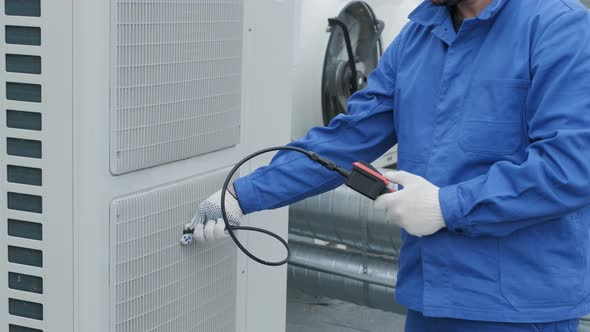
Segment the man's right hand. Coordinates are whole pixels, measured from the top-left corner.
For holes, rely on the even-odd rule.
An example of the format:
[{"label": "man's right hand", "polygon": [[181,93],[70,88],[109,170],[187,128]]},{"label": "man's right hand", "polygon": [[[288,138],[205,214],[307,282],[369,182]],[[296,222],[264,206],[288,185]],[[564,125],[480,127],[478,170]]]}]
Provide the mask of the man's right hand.
[{"label": "man's right hand", "polygon": [[[194,227],[192,234],[192,240],[186,233],[181,242],[186,245],[194,241],[202,243],[208,243],[225,239],[229,236],[227,235],[221,211],[221,191],[218,191],[200,204],[190,224],[185,225],[185,230]],[[229,224],[233,226],[239,226],[243,213],[236,198],[228,191],[225,196],[225,205]]]}]

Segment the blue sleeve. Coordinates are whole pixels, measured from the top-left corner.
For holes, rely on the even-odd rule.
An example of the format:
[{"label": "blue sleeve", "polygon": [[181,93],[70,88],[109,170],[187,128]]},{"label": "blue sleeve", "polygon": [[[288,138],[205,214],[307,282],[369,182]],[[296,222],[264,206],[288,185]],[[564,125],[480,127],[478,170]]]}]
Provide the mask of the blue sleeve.
[{"label": "blue sleeve", "polygon": [[525,114],[529,140],[526,159],[521,165],[504,161],[494,164],[486,174],[463,183],[441,188],[439,196],[444,219],[450,229],[460,230],[469,236],[505,236],[524,227],[558,218],[590,205],[590,21],[588,11],[569,11],[557,19],[532,43],[531,66],[532,81]]},{"label": "blue sleeve", "polygon": [[[289,145],[312,151],[335,162],[343,167],[351,168],[353,162],[361,160],[372,162],[397,143],[393,121],[393,102],[395,87],[397,50],[399,42],[399,36],[384,53],[377,67],[369,76],[367,87],[351,96],[348,105],[348,115],[341,114],[335,117],[327,127],[316,127],[311,129],[305,137],[293,142]],[[235,180],[234,185],[242,211],[247,214],[257,211],[285,206],[306,198],[334,189],[345,182],[340,175],[325,169],[301,154],[290,151],[280,151],[273,159],[269,165],[258,169],[249,175]]]}]

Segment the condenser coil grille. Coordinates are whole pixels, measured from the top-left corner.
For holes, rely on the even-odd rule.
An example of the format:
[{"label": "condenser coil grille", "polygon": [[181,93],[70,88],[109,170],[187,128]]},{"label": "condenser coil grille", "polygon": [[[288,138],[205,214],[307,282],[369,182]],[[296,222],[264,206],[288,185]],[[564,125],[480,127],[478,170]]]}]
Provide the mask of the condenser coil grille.
[{"label": "condenser coil grille", "polygon": [[184,247],[179,243],[183,223],[190,220],[199,202],[220,188],[228,169],[207,175],[193,178],[114,200],[111,207],[111,299],[113,323],[111,331],[124,332],[156,331],[167,332],[184,332],[193,331],[222,332],[235,330],[237,254],[235,246],[229,241],[211,245],[195,245]]},{"label": "condenser coil grille", "polygon": [[111,170],[115,175],[188,158],[239,144],[240,130],[241,81],[242,61],[242,0],[114,0],[113,31],[115,45],[111,116]]}]

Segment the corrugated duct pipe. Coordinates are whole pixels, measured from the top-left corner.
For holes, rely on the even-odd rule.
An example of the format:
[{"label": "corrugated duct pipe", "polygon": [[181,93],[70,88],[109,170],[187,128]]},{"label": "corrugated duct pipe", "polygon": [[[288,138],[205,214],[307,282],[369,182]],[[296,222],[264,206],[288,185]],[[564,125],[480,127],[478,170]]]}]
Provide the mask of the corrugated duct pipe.
[{"label": "corrugated duct pipe", "polygon": [[288,272],[288,279],[289,287],[300,289],[315,295],[333,298],[383,310],[403,313],[404,309],[394,303],[394,287],[396,282],[397,268],[397,263],[392,259],[370,256],[365,258],[362,254],[350,251],[317,244],[290,241],[291,255]]},{"label": "corrugated duct pipe", "polygon": [[[338,299],[388,311],[404,312],[402,308],[395,304],[393,295],[396,279],[397,258],[401,241],[400,228],[387,221],[382,211],[374,210],[372,201],[346,187],[342,186],[333,191],[305,200],[291,206],[289,216],[289,225],[291,256],[289,263],[289,287],[297,288],[313,294]],[[318,245],[314,239],[326,241],[331,245]],[[333,245],[344,245],[345,249],[336,249]]]},{"label": "corrugated duct pipe", "polygon": [[367,249],[369,253],[392,256],[397,257],[401,242],[400,229],[390,222],[386,221],[384,212],[372,209],[372,201],[346,187],[342,186],[330,192],[304,200],[291,206],[289,210],[289,233],[291,234],[323,240],[328,242],[342,244],[361,250]]}]

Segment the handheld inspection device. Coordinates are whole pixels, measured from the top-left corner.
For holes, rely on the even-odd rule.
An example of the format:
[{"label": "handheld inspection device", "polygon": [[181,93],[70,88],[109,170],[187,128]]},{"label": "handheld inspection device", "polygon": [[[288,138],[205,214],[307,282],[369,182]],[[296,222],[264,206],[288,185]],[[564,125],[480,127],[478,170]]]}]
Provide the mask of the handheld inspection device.
[{"label": "handheld inspection device", "polygon": [[[222,187],[221,196],[221,211],[226,230],[229,235],[238,248],[247,256],[253,260],[261,264],[271,266],[279,266],[287,263],[290,255],[290,251],[287,242],[278,235],[267,230],[255,227],[241,226],[233,226],[229,224],[225,204],[225,197],[231,180],[240,167],[248,161],[260,155],[270,152],[282,150],[286,150],[298,152],[304,154],[311,160],[319,164],[329,170],[336,172],[346,179],[345,184],[352,189],[365,196],[374,200],[381,195],[394,192],[394,185],[376,169],[367,162],[361,161],[353,163],[353,168],[349,170],[339,166],[334,162],[315,153],[301,148],[290,146],[280,146],[264,149],[256,152],[239,161],[229,173]],[[244,231],[251,231],[265,234],[278,240],[287,250],[287,257],[280,261],[272,262],[263,260],[250,253],[241,243],[233,232],[237,230]],[[189,244],[193,241],[192,235],[199,221],[195,220],[192,224],[185,226],[183,237],[184,243]]]}]

